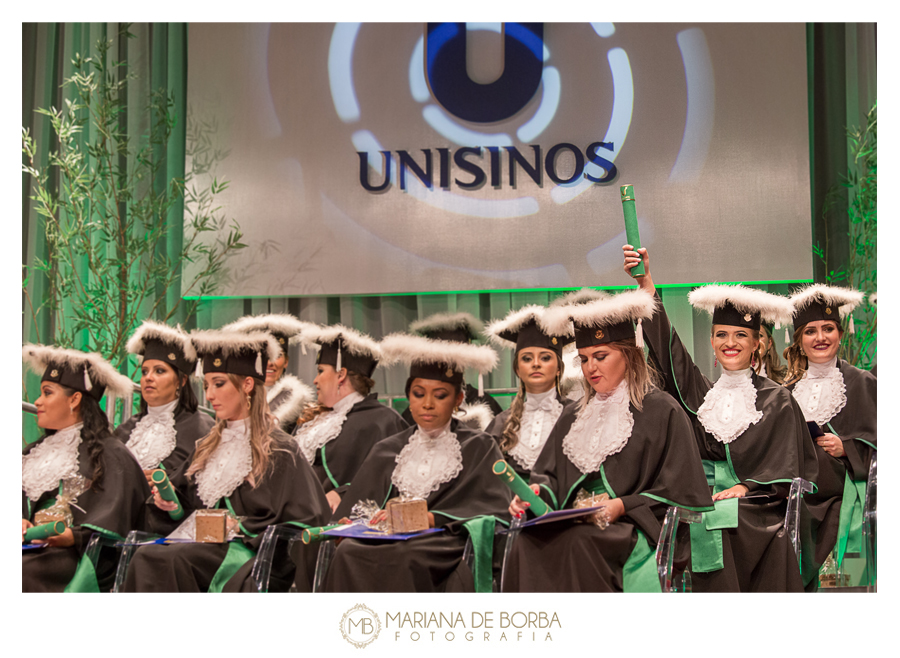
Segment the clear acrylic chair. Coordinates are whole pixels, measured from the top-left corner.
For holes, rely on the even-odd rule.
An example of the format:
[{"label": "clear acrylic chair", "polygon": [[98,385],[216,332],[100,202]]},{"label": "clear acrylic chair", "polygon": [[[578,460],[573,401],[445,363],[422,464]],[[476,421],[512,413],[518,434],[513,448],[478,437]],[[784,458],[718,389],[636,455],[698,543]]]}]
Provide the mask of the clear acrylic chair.
[{"label": "clear acrylic chair", "polygon": [[865,580],[867,591],[876,593],[877,573],[877,463],[876,457],[877,453],[873,453],[871,458],[867,482],[864,506],[863,527],[862,529],[866,563]]},{"label": "clear acrylic chair", "polygon": [[681,507],[668,506],[657,544],[656,555],[657,568],[662,592],[666,593],[677,592],[692,592],[691,573],[686,568],[683,573],[675,576],[673,567],[676,545],[677,531],[680,523],[698,523],[701,519],[701,514]]},{"label": "clear acrylic chair", "polygon": [[300,540],[303,532],[302,528],[288,524],[284,525],[271,525],[266,528],[252,568],[251,575],[256,591],[262,593],[268,592],[275,551],[279,541],[288,541],[288,548],[292,542]]},{"label": "clear acrylic chair", "polygon": [[91,537],[85,550],[85,557],[91,562],[98,577],[99,582],[100,576],[98,569],[100,554],[102,549],[106,547],[111,548],[118,548],[119,541],[98,532],[94,532]]},{"label": "clear acrylic chair", "polygon": [[114,586],[112,591],[115,593],[121,592],[125,581],[129,564],[137,547],[145,542],[160,538],[160,535],[134,530],[127,535],[125,542],[121,543],[121,547],[122,551],[119,559]]},{"label": "clear acrylic chair", "polygon": [[791,486],[788,497],[788,505],[785,520],[784,527],[789,537],[797,558],[798,566],[802,568],[802,551],[800,537],[800,512],[803,494],[813,492],[813,484],[803,478],[797,477],[792,480]]}]

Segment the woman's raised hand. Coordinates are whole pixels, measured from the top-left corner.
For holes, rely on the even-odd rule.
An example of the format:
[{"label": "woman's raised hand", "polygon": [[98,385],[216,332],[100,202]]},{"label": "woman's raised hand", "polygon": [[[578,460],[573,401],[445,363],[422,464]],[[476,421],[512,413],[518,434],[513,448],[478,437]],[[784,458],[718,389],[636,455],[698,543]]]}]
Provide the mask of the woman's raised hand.
[{"label": "woman's raised hand", "polygon": [[631,245],[627,244],[623,246],[624,260],[623,268],[626,273],[630,274],[632,268],[643,262],[645,272],[644,276],[638,277],[636,280],[641,289],[645,290],[652,294],[655,293],[655,289],[650,272],[649,259],[647,249],[643,247],[635,251]]}]

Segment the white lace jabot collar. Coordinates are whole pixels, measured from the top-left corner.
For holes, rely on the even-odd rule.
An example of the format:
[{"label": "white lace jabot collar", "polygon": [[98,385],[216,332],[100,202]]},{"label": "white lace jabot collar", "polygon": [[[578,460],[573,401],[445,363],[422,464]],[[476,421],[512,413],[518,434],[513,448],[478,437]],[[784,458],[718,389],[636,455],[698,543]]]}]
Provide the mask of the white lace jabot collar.
[{"label": "white lace jabot collar", "polygon": [[298,428],[295,434],[300,450],[310,464],[314,463],[316,452],[324,445],[338,436],[351,409],[355,405],[366,398],[355,391],[338,401],[330,411],[321,414]]},{"label": "white lace jabot collar", "polygon": [[450,423],[439,430],[429,432],[417,427],[406,446],[400,451],[395,460],[397,464],[392,474],[392,482],[402,497],[419,498],[425,499],[443,484],[457,477],[463,468],[461,449],[456,434],[450,431]]},{"label": "white lace jabot collar", "polygon": [[66,480],[79,475],[79,466],[78,451],[82,440],[81,433],[83,423],[77,423],[47,436],[26,455],[22,456],[22,488],[30,500],[37,501],[43,493],[56,489],[59,485],[60,480]]},{"label": "white lace jabot collar", "polygon": [[563,406],[557,398],[555,388],[544,393],[536,394],[527,394],[522,414],[518,442],[508,453],[520,466],[526,470],[532,469],[556,421],[562,413]]},{"label": "white lace jabot collar", "polygon": [[227,426],[223,429],[220,442],[202,470],[195,475],[199,497],[207,508],[212,508],[221,498],[230,496],[246,479],[252,469],[252,455],[250,441],[249,420],[244,419],[235,421],[228,421]]},{"label": "white lace jabot collar", "polygon": [[178,401],[174,400],[170,403],[154,407],[147,406],[147,414],[138,421],[131,433],[126,445],[144,470],[155,468],[172,453],[176,445],[177,438],[174,413]]},{"label": "white lace jabot collar", "polygon": [[629,406],[630,398],[627,384],[624,380],[612,391],[605,394],[594,393],[590,400],[579,412],[577,417],[563,441],[563,452],[576,467],[584,474],[595,472],[608,456],[620,452],[625,446],[632,433],[634,422]]},{"label": "white lace jabot collar", "polygon": [[837,356],[826,364],[809,363],[808,370],[794,387],[793,394],[801,408],[807,421],[815,422],[820,425],[824,425],[843,409],[846,404],[846,391],[842,373],[837,366]]},{"label": "white lace jabot collar", "polygon": [[726,444],[735,440],[752,425],[762,419],[763,413],[756,408],[757,388],[753,385],[751,368],[734,371],[725,370],[713,386],[707,393],[697,413],[698,418],[705,429],[718,441]]}]

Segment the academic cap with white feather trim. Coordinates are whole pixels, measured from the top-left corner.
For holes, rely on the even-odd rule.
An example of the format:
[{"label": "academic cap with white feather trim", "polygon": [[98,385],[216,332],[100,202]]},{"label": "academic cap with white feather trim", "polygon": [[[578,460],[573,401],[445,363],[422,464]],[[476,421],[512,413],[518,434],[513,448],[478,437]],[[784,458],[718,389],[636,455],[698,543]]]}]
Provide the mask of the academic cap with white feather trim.
[{"label": "academic cap with white feather trim", "polygon": [[126,344],[126,350],[130,353],[142,356],[142,362],[148,360],[158,360],[168,364],[184,374],[190,375],[194,373],[197,362],[197,354],[189,335],[179,327],[174,328],[158,322],[146,320],[135,331]]},{"label": "academic cap with white feather trim", "polygon": [[118,397],[127,397],[133,394],[134,384],[129,378],[117,372],[100,354],[37,344],[26,343],[22,347],[22,360],[35,372],[42,375],[41,381],[50,381],[86,394],[99,401],[107,391]]},{"label": "academic cap with white feather trim", "polygon": [[219,372],[251,377],[264,382],[268,362],[279,357],[281,350],[273,336],[265,331],[245,333],[235,331],[213,330],[194,330],[189,334],[198,355],[202,373]]}]

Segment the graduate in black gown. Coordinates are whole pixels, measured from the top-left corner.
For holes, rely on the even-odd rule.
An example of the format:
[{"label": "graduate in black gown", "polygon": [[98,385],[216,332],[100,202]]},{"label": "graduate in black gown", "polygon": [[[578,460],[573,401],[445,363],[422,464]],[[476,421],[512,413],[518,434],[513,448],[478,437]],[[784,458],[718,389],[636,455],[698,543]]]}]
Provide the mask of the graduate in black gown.
[{"label": "graduate in black gown", "polygon": [[536,305],[530,305],[510,313],[505,319],[492,322],[484,332],[497,346],[514,350],[514,370],[519,380],[519,390],[508,409],[496,416],[486,430],[496,439],[505,459],[526,481],[554,425],[565,407],[575,402],[562,396],[558,387],[565,369],[562,359],[563,346],[574,341],[571,337],[547,335],[537,323],[546,309]]},{"label": "graduate in black gown", "polygon": [[814,284],[793,294],[793,342],[784,352],[790,367],[785,384],[799,404],[807,421],[819,427],[822,434],[815,441],[819,469],[818,492],[804,499],[805,538],[810,544],[804,551],[804,578],[809,589],[816,588],[818,570],[831,552],[836,549],[835,562],[840,566],[846,553],[865,553],[862,543],[862,524],[866,485],[870,462],[877,448],[877,379],[871,373],[854,367],[838,356],[845,329],[841,318],[850,315],[863,298],[863,293],[851,289]]},{"label": "graduate in black gown", "polygon": [[[498,356],[488,347],[395,334],[381,341],[385,358],[410,364],[410,375],[406,385],[415,425],[374,445],[336,511],[333,521],[347,519],[357,502],[372,501],[383,510],[373,520],[378,521],[388,500],[396,497],[425,499],[430,527],[443,528],[441,533],[395,542],[342,539],[337,547],[324,583],[326,592],[404,592],[491,591],[491,550],[497,520],[508,520],[509,489],[492,473],[492,465],[502,457],[492,436],[472,430],[452,418],[453,411],[462,401],[463,371],[469,366],[483,374],[495,366]],[[462,559],[467,536],[472,538],[475,560],[473,573]]]},{"label": "graduate in black gown", "polygon": [[[586,519],[554,522],[522,529],[505,564],[504,591],[631,592],[661,592],[654,552],[668,505],[676,505],[696,511],[710,510],[713,506],[688,418],[671,397],[656,387],[635,333],[634,321],[648,318],[654,313],[654,297],[642,291],[632,291],[583,304],[562,306],[545,311],[540,325],[548,335],[574,335],[586,384],[584,401],[565,407],[531,473],[531,487],[553,509],[572,509],[582,497],[608,495],[601,511]],[[529,507],[516,495],[509,512],[521,517]]]},{"label": "graduate in black gown", "polygon": [[98,404],[106,392],[130,400],[133,388],[132,381],[119,373],[99,355],[41,345],[25,344],[23,348],[23,361],[41,376],[41,395],[36,401],[38,426],[47,432],[39,441],[28,446],[22,461],[22,527],[24,544],[26,530],[32,526],[60,520],[66,523],[65,533],[32,543],[43,547],[22,551],[22,592],[94,592],[110,590],[116,567],[116,552],[111,546],[103,548],[95,566],[84,552],[95,532],[112,541],[124,539],[128,532],[140,526],[143,503],[149,494],[149,488],[139,466],[125,446],[111,435],[108,419]]},{"label": "graduate in black gown", "polygon": [[[196,449],[170,479],[187,517],[197,509],[226,509],[239,519],[240,539],[224,543],[186,543],[167,545],[148,545],[137,548],[128,568],[124,585],[125,591],[186,592],[221,591],[254,591],[250,577],[253,561],[267,525],[290,524],[300,527],[319,526],[328,518],[327,502],[316,475],[268,411],[264,383],[266,362],[280,353],[276,342],[267,332],[245,333],[214,331],[195,331],[190,335],[202,364],[207,400],[216,411],[217,421],[210,434],[197,443]],[[149,505],[151,531],[166,535],[184,521],[173,521],[168,514],[175,505],[163,500],[156,491]],[[276,555],[273,576],[286,588],[293,576],[293,566],[286,554]]]},{"label": "graduate in black gown", "polygon": [[[427,338],[469,344],[481,337],[484,327],[482,322],[469,313],[463,312],[433,314],[410,324],[409,331]],[[464,401],[454,415],[467,425],[485,430],[495,417],[502,412],[502,408],[498,402],[483,390],[482,377],[480,377],[478,389],[465,382],[463,384]],[[411,411],[408,407],[402,415],[407,424],[413,424]]]},{"label": "graduate in black gown", "polygon": [[302,453],[313,467],[321,482],[332,510],[336,509],[369,451],[375,443],[406,428],[407,424],[396,411],[378,402],[376,393],[370,391],[375,383],[371,377],[381,358],[380,347],[371,337],[341,325],[326,326],[310,325],[301,332],[299,340],[318,349],[316,364],[317,374],[314,381],[317,391],[318,404],[309,407],[298,422],[294,437]]},{"label": "graduate in black gown", "polygon": [[159,467],[170,472],[176,470],[193,450],[196,441],[208,434],[214,423],[212,417],[198,409],[198,403],[190,382],[190,377],[196,369],[197,356],[189,337],[183,330],[146,320],[135,332],[126,345],[127,351],[140,357],[141,411],[116,427],[114,435],[126,445],[140,464],[149,482],[150,473]]},{"label": "graduate in black gown", "polygon": [[[693,590],[698,591],[733,592],[779,592],[803,590],[798,562],[784,525],[788,495],[793,479],[799,477],[816,484],[817,468],[814,446],[799,406],[783,387],[755,373],[761,319],[780,324],[790,320],[791,306],[786,298],[741,286],[706,285],[689,293],[690,304],[712,315],[711,345],[724,372],[714,384],[702,374],[670,324],[661,302],[652,318],[643,322],[643,333],[653,359],[664,379],[665,390],[678,400],[689,415],[716,505],[716,513],[704,514],[701,523],[691,525]],[[637,278],[641,289],[655,295],[646,248],[639,254],[626,245],[624,249],[626,273],[643,259],[646,275]]]},{"label": "graduate in black gown", "polygon": [[302,321],[287,313],[245,316],[222,327],[224,331],[252,332],[261,331],[271,334],[276,341],[281,351],[278,358],[268,361],[265,384],[270,412],[276,417],[282,430],[289,434],[293,433],[296,423],[304,408],[315,400],[315,391],[294,375],[285,372],[289,364],[288,345],[297,341],[297,337],[304,328],[313,327],[313,323]]}]

